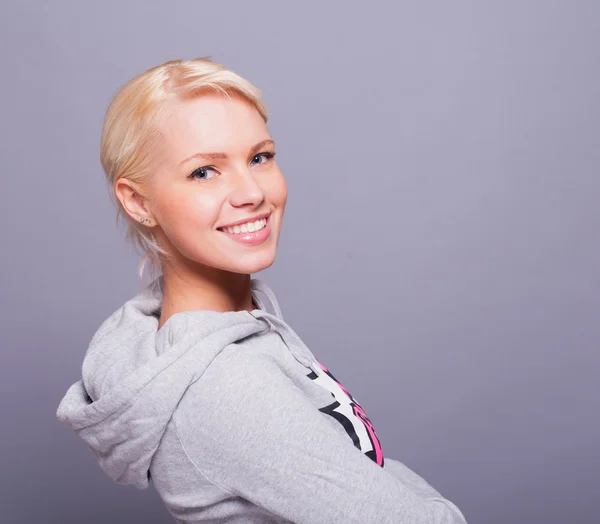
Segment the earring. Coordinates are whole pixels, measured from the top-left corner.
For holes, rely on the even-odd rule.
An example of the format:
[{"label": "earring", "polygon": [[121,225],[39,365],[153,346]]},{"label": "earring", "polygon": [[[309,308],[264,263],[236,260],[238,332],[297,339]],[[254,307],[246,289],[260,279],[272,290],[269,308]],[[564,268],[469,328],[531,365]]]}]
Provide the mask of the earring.
[{"label": "earring", "polygon": [[143,223],[148,222],[148,225],[152,222],[148,219],[144,218],[140,218],[140,222]]}]

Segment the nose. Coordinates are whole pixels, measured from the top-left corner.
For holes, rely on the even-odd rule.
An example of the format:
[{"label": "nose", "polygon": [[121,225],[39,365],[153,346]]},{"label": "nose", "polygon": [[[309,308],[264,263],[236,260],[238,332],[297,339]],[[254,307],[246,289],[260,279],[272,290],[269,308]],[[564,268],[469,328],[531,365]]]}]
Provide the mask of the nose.
[{"label": "nose", "polygon": [[260,204],[264,199],[264,194],[263,190],[253,175],[252,171],[247,167],[238,169],[233,173],[232,182],[232,189],[230,195],[230,201],[233,206],[241,206],[248,203],[255,204]]}]

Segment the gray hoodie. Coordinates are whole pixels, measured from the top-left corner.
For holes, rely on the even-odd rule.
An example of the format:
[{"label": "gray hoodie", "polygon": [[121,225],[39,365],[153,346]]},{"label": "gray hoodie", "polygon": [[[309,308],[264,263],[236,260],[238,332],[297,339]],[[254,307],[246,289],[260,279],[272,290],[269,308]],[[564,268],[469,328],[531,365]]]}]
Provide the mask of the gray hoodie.
[{"label": "gray hoodie", "polygon": [[56,417],[74,430],[90,447],[106,474],[119,484],[132,484],[142,490],[151,482],[176,522],[185,523],[409,524],[466,523],[461,511],[403,463],[383,456],[382,445],[362,406],[314,355],[285,321],[273,292],[261,279],[250,280],[255,310],[222,312],[195,310],[176,313],[158,330],[164,277],[160,277],[110,315],[95,332],[83,361],[82,378],[71,386],[59,404]]}]

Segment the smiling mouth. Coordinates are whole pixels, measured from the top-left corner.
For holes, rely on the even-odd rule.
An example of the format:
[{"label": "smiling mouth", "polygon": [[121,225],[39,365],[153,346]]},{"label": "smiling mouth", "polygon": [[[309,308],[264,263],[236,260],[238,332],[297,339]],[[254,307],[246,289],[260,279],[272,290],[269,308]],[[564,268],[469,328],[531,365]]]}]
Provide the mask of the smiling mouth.
[{"label": "smiling mouth", "polygon": [[[261,219],[251,222],[244,223],[243,225],[246,230],[242,230],[241,225],[220,227],[216,230],[232,235],[251,235],[267,228],[270,224],[270,217],[272,213],[268,213],[270,214]],[[248,229],[248,224],[253,224],[254,229],[252,230]],[[257,230],[256,228],[256,223],[259,222],[260,226]],[[237,231],[233,230],[237,227]]]},{"label": "smiling mouth", "polygon": [[216,229],[221,232],[233,242],[248,246],[257,246],[261,245],[271,237],[271,224],[270,215],[262,219],[263,226],[253,231],[238,231],[238,233],[232,232],[218,228]]}]

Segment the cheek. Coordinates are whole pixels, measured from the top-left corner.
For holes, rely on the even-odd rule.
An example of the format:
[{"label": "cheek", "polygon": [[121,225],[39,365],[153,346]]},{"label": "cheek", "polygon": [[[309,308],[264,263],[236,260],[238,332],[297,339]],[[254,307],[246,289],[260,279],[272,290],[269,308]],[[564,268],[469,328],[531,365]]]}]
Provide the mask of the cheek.
[{"label": "cheek", "polygon": [[275,173],[272,173],[268,180],[268,184],[265,186],[264,190],[267,197],[273,204],[280,206],[285,206],[288,191],[286,182],[281,172],[279,170]]},{"label": "cheek", "polygon": [[221,204],[219,197],[208,192],[191,190],[181,191],[176,194],[165,195],[161,198],[160,209],[160,220],[164,230],[169,237],[182,239],[191,232],[198,233],[206,229],[213,229],[218,219]]}]

